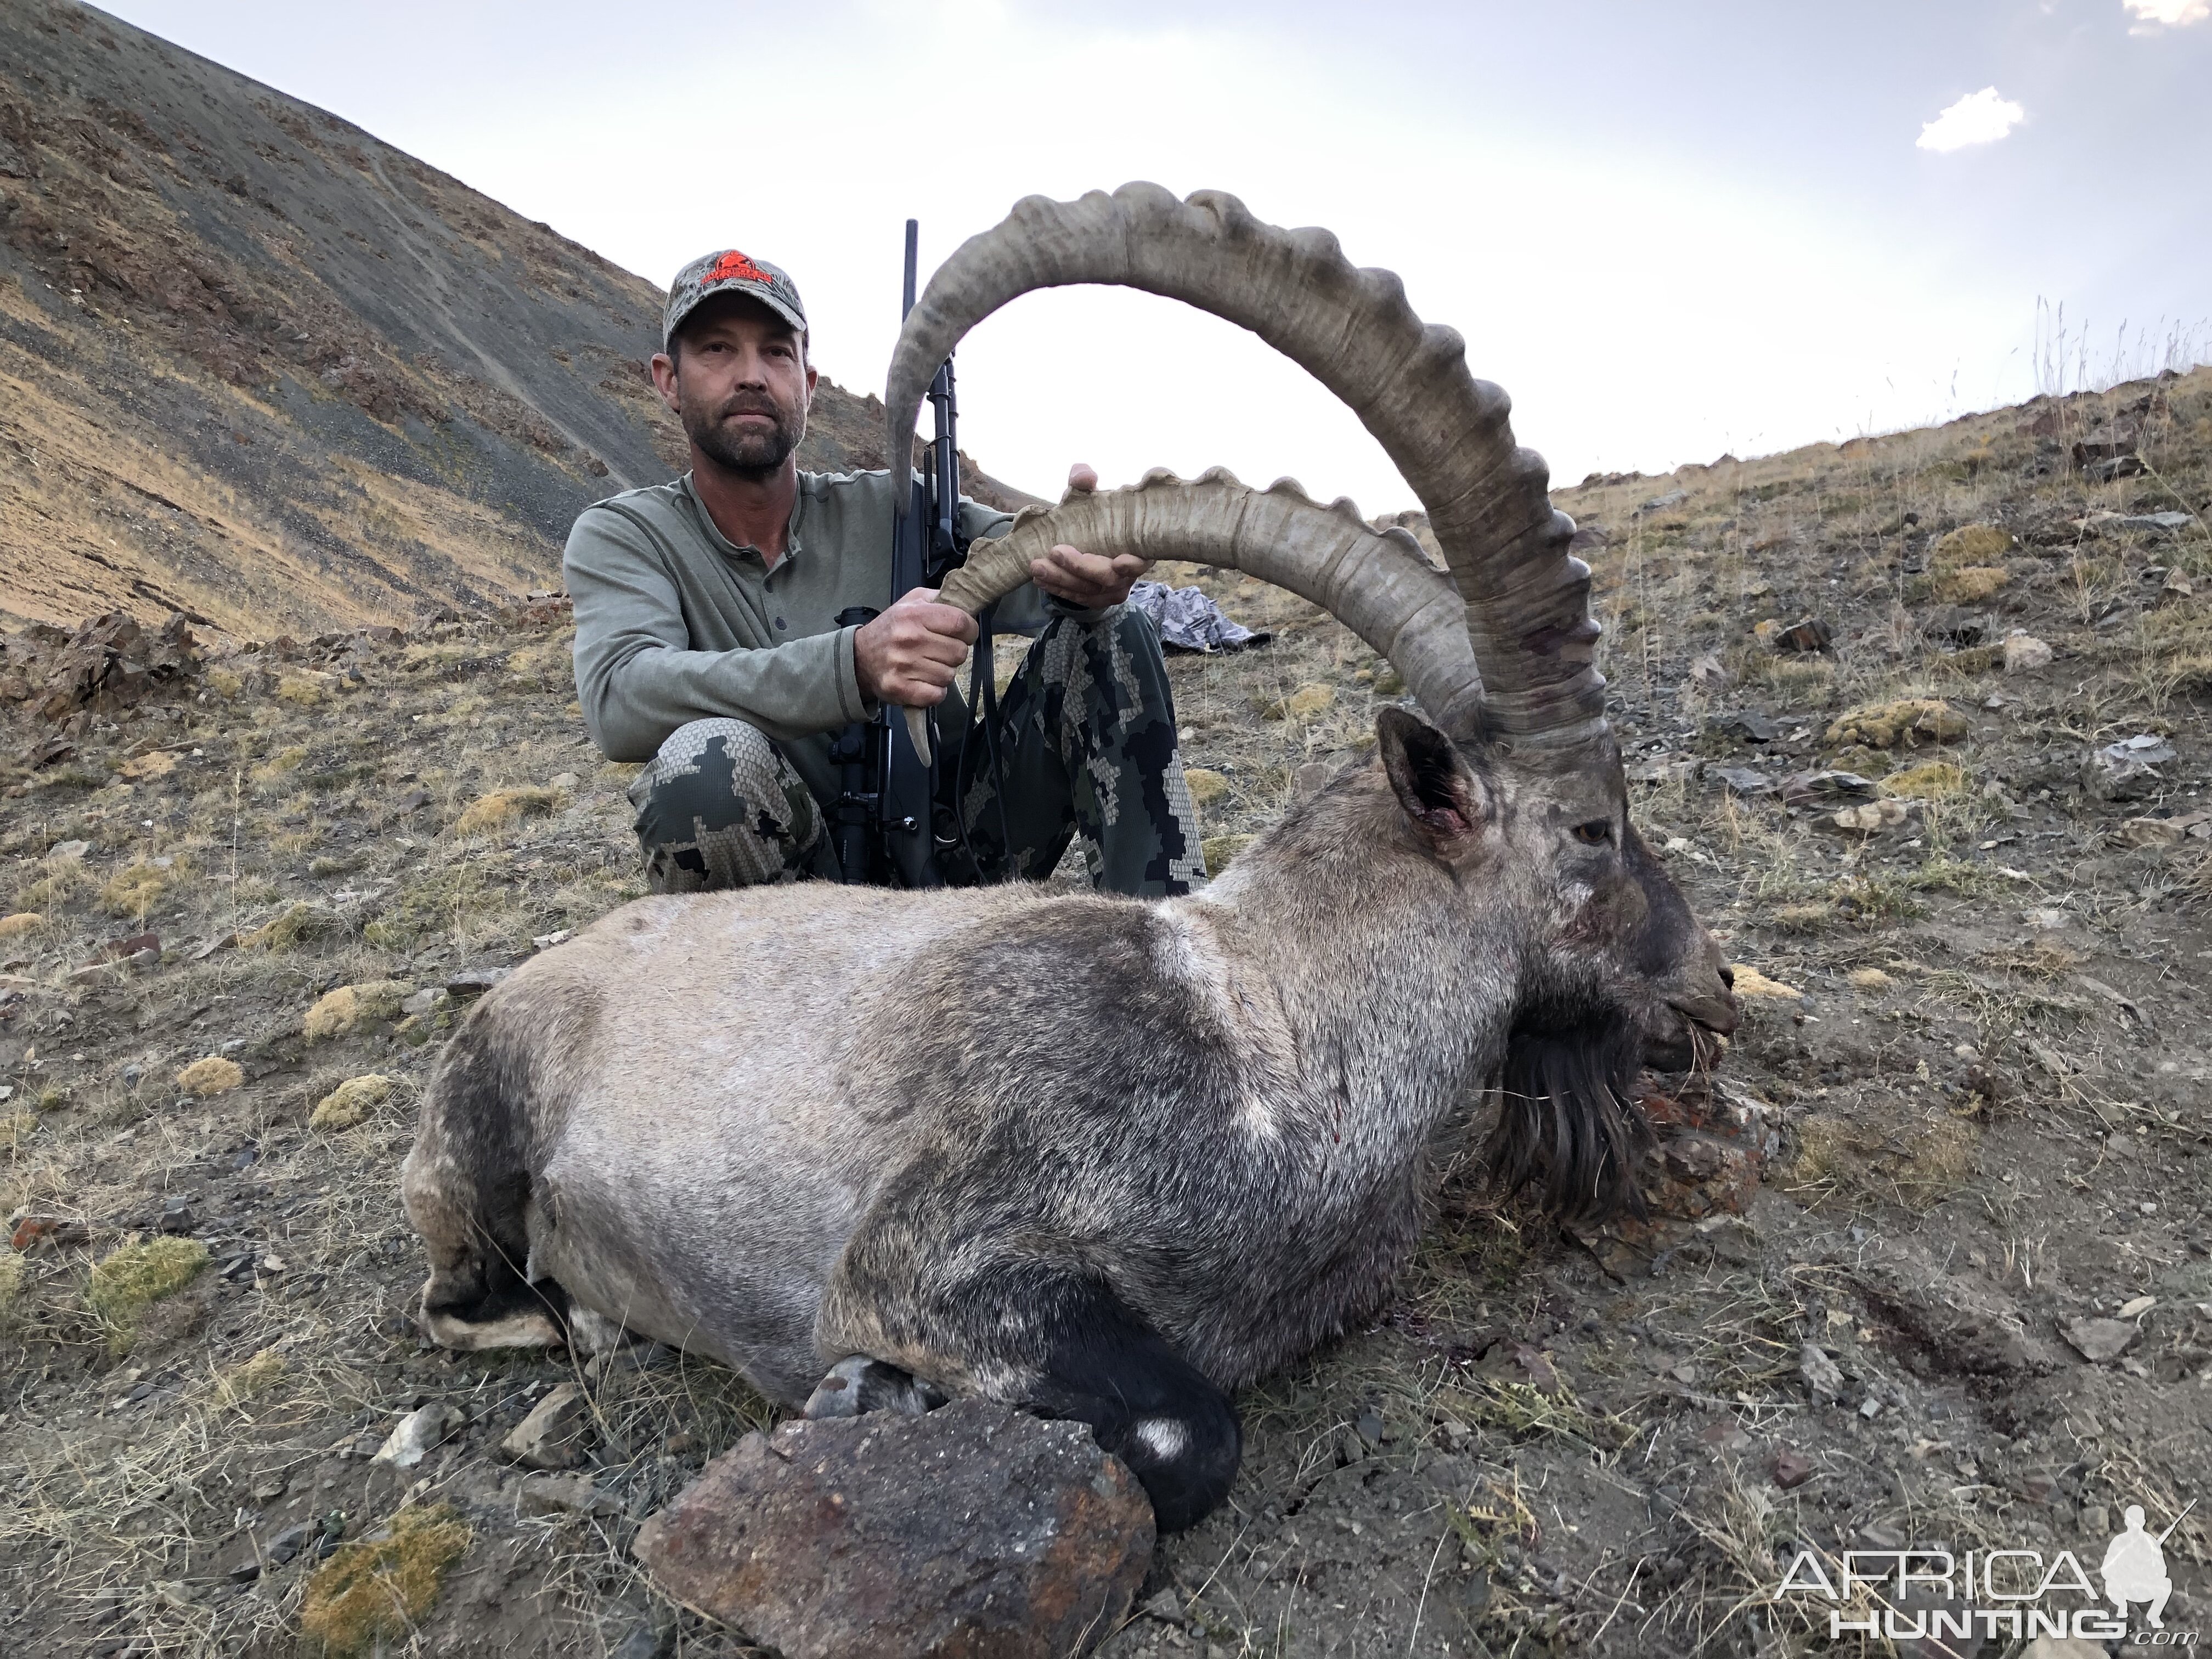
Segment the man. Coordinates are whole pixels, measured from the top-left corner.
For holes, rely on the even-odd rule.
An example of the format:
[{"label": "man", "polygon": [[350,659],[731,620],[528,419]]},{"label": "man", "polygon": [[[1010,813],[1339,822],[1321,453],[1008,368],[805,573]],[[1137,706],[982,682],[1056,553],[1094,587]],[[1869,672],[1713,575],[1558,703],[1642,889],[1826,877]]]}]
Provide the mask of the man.
[{"label": "man", "polygon": [[[577,625],[574,659],[580,702],[592,738],[611,759],[649,761],[629,790],[652,888],[686,893],[838,873],[827,825],[841,784],[831,738],[882,705],[938,706],[948,753],[937,829],[940,866],[956,884],[1048,875],[1078,834],[1096,887],[1135,896],[1175,895],[1203,884],[1204,873],[1160,645],[1150,622],[1124,602],[1146,562],[1093,556],[1063,544],[1032,565],[1033,581],[999,604],[997,629],[1036,635],[1000,709],[996,735],[1006,799],[995,799],[982,732],[952,687],[978,630],[975,620],[921,588],[890,604],[892,523],[908,471],[801,474],[794,459],[816,384],[805,311],[791,278],[777,267],[729,250],[691,262],[672,287],[653,374],[661,399],[684,422],[692,467],[672,483],[629,491],[586,509],[572,530],[563,562]],[[963,498],[961,521],[969,536],[1000,534],[1010,520]],[[881,612],[862,626],[837,626],[839,612],[864,605]],[[1096,476],[1079,465],[1070,483],[1093,488]]]}]

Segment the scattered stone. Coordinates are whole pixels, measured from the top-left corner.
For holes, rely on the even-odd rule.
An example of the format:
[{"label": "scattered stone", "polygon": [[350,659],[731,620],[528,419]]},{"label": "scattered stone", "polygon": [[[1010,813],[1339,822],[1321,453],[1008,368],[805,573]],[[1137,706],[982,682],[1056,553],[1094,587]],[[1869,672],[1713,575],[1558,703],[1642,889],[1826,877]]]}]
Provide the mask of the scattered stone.
[{"label": "scattered stone", "polygon": [[1730,963],[1733,978],[1732,990],[1738,999],[1775,999],[1802,1000],[1804,993],[1768,977],[1756,969],[1741,963]]},{"label": "scattered stone", "polygon": [[941,1653],[1082,1655],[1121,1625],[1151,1560],[1156,1531],[1149,1502],[1127,1467],[1101,1450],[1084,1424],[1044,1420],[972,1398],[917,1418],[887,1414],[784,1423],[770,1434],[750,1434],[641,1528],[632,1548],[668,1594],[798,1659]]},{"label": "scattered stone", "polygon": [[317,1103],[309,1117],[310,1128],[330,1133],[355,1127],[370,1116],[375,1106],[389,1097],[394,1086],[392,1079],[386,1075],[371,1073],[349,1079]]},{"label": "scattered stone", "polygon": [[459,971],[447,978],[444,988],[450,996],[458,1000],[481,997],[509,975],[512,969],[503,967],[488,967]]},{"label": "scattered stone", "polygon": [[82,1220],[67,1216],[28,1212],[15,1214],[10,1222],[10,1247],[19,1254],[27,1254],[38,1249],[84,1243],[88,1237],[88,1230]]},{"label": "scattered stone", "polygon": [[1862,705],[1845,713],[1830,726],[1824,740],[1830,745],[1858,744],[1875,750],[1955,740],[1966,735],[1970,725],[1966,716],[1940,699],[1907,698]]},{"label": "scattered stone", "polygon": [[1816,617],[1808,617],[1788,627],[1778,629],[1771,643],[1778,651],[1796,653],[1812,653],[1826,650],[1833,641],[1832,631],[1825,622]]},{"label": "scattered stone", "polygon": [[335,1655],[359,1655],[413,1639],[417,1624],[428,1611],[447,1571],[465,1554],[473,1537],[468,1526],[451,1506],[410,1506],[401,1510],[381,1534],[338,1547],[309,1580],[300,1613],[301,1632]]},{"label": "scattered stone", "polygon": [[1745,710],[1714,715],[1708,720],[1705,729],[1719,735],[1735,737],[1753,744],[1765,744],[1771,741],[1778,734],[1778,728],[1774,721],[1761,711]]},{"label": "scattered stone", "polygon": [[418,991],[401,1002],[401,1014],[412,1018],[429,1018],[442,1011],[454,1000],[452,992],[442,987],[429,987]]},{"label": "scattered stone", "polygon": [[1900,826],[1909,819],[1911,806],[1902,799],[1886,798],[1839,809],[1830,820],[1835,829],[1849,832],[1871,834]]},{"label": "scattered stone", "polygon": [[611,1517],[619,1513],[620,1505],[613,1496],[599,1489],[587,1474],[536,1474],[522,1481],[517,1501],[524,1514],[568,1513],[595,1517]]},{"label": "scattered stone", "polygon": [[2212,808],[2175,817],[2143,817],[2128,819],[2122,826],[2118,835],[2124,844],[2135,847],[2166,850],[2182,845],[2185,839],[2212,839]]},{"label": "scattered stone", "polygon": [[193,1061],[175,1073],[174,1083],[183,1092],[206,1099],[240,1087],[245,1079],[242,1069],[234,1060],[216,1054]]},{"label": "scattered stone", "polygon": [[1814,1466],[1809,1459],[1794,1448],[1785,1445],[1778,1449],[1770,1465],[1771,1476],[1777,1486],[1784,1491],[1793,1491],[1805,1484],[1814,1472]]},{"label": "scattered stone", "polygon": [[2141,733],[2094,750],[2083,767],[2083,781],[2091,796],[2107,802],[2136,799],[2155,791],[2166,781],[2157,769],[2175,760],[2176,753],[2168,742],[2155,734]]},{"label": "scattered stone", "polygon": [[1636,510],[1639,514],[1663,511],[1680,505],[1689,499],[1687,489],[1678,489],[1646,500]]},{"label": "scattered stone", "polygon": [[532,942],[534,947],[539,950],[546,950],[567,942],[573,935],[573,930],[561,929],[544,935],[533,936]]},{"label": "scattered stone", "polygon": [[303,1034],[310,1041],[354,1034],[379,1021],[398,1018],[403,1003],[418,988],[397,981],[380,981],[339,987],[325,994],[307,1012],[302,1023]]},{"label": "scattered stone", "polygon": [[2174,511],[2143,514],[2097,514],[2081,521],[2081,528],[2091,534],[2126,531],[2149,533],[2170,533],[2187,528],[2195,520],[2190,514]]},{"label": "scattered stone", "polygon": [[1185,1622],[1186,1616],[1183,1603],[1174,1588],[1166,1588],[1159,1591],[1139,1609],[1142,1615],[1168,1625],[1179,1626]]},{"label": "scattered stone", "polygon": [[240,935],[234,931],[217,935],[203,942],[191,951],[189,960],[195,963],[205,961],[222,951],[236,947],[240,940]]},{"label": "scattered stone", "polygon": [[83,840],[69,840],[55,844],[49,851],[47,855],[50,860],[64,862],[81,862],[90,851],[90,843]]},{"label": "scattered stone", "polygon": [[1845,1382],[1839,1368],[1830,1356],[1816,1343],[1806,1341],[1800,1347],[1799,1372],[1810,1394],[1815,1400],[1830,1401],[1841,1397]]},{"label": "scattered stone", "polygon": [[2041,931],[2060,931],[2069,927],[2072,921],[2069,913],[2059,907],[2037,907],[2022,911],[2021,919],[2028,927]]},{"label": "scattered stone", "polygon": [[2014,630],[2008,635],[2003,643],[2003,668],[2008,673],[2032,672],[2047,665],[2052,661],[2055,653],[2052,647],[2043,641],[2021,630]]},{"label": "scattered stone", "polygon": [[130,613],[118,611],[88,620],[70,635],[54,627],[36,625],[9,639],[9,672],[0,682],[0,697],[29,703],[46,720],[58,723],[82,711],[108,714],[155,698],[190,690],[202,671],[203,662],[185,616],[173,613],[158,631],[149,632]]},{"label": "scattered stone", "polygon": [[2130,1320],[2087,1317],[2072,1320],[2061,1327],[2061,1334],[2087,1361],[2100,1364],[2117,1358],[2132,1345],[2140,1333],[2137,1326]]},{"label": "scattered stone", "polygon": [[1876,786],[1872,780],[1849,770],[1826,769],[1799,772],[1784,779],[1781,787],[1785,805],[1796,806],[1832,800],[1859,801],[1873,798]]},{"label": "scattered stone", "polygon": [[392,808],[393,814],[403,816],[415,811],[429,804],[433,797],[428,791],[418,787],[404,793],[394,799]]},{"label": "scattered stone", "polygon": [[1746,795],[1759,795],[1774,793],[1780,786],[1778,781],[1754,768],[1708,767],[1710,775],[1717,778],[1733,793]]},{"label": "scattered stone", "polygon": [[1225,798],[1229,793],[1231,784],[1225,775],[1217,771],[1200,768],[1187,768],[1183,774],[1192,801],[1199,806],[1209,805]]},{"label": "scattered stone", "polygon": [[556,775],[550,780],[550,787],[556,790],[574,790],[580,781],[579,775],[573,772],[565,771]]},{"label": "scattered stone", "polygon": [[465,1424],[465,1417],[459,1408],[445,1401],[432,1401],[402,1418],[371,1460],[409,1469],[420,1464],[424,1457]]},{"label": "scattered stone", "polygon": [[1691,681],[1696,685],[1718,688],[1731,683],[1733,678],[1716,653],[1709,652],[1694,658],[1690,664],[1688,672]]},{"label": "scattered stone", "polygon": [[551,1390],[501,1443],[501,1454],[530,1469],[555,1470],[571,1468],[584,1459],[584,1442],[592,1425],[590,1406],[580,1384],[566,1381]]}]

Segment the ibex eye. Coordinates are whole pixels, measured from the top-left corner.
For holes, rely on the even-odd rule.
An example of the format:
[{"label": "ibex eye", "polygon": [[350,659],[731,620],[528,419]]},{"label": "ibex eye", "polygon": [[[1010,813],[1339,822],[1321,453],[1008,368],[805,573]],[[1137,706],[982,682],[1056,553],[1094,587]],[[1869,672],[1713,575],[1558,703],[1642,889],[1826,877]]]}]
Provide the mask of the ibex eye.
[{"label": "ibex eye", "polygon": [[1589,820],[1575,826],[1572,832],[1576,838],[1585,845],[1595,846],[1603,845],[1612,838],[1613,826],[1610,819]]}]

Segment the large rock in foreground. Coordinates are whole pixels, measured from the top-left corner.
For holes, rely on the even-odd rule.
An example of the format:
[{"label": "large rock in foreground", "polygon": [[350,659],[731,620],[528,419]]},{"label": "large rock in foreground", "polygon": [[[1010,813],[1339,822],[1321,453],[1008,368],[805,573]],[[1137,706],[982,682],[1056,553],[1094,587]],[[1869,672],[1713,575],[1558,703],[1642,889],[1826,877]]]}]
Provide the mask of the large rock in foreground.
[{"label": "large rock in foreground", "polygon": [[668,1593],[797,1659],[1028,1659],[1084,1654],[1120,1625],[1146,1572],[1156,1536],[1150,1503],[1128,1468],[1099,1449],[1084,1424],[1046,1421],[973,1399],[915,1418],[880,1413],[847,1419],[794,1420],[744,1438],[641,1529],[633,1548]]}]

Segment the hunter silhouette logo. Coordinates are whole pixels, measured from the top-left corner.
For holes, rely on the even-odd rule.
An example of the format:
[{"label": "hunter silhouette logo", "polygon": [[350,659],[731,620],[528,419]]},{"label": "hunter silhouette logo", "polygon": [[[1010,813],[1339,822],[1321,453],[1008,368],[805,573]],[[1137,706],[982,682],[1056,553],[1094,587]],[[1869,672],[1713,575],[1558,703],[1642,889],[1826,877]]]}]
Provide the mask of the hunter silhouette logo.
[{"label": "hunter silhouette logo", "polygon": [[1801,1547],[1777,1589],[1779,1597],[1811,1593],[1830,1602],[1827,1632],[1832,1640],[1849,1634],[1879,1636],[1893,1642],[1934,1638],[2047,1638],[2094,1641],[2128,1638],[2130,1605],[2141,1605],[2148,1627],[2131,1632],[2137,1645],[2195,1647],[2196,1631],[2167,1632],[2162,1617],[2172,1589],[2162,1547],[2195,1505],[2193,1498],[2161,1533],[2148,1533],[2144,1507],[2131,1504],[2124,1511],[2124,1529],[2109,1541],[2099,1570],[2106,1607],[2079,1559],[2067,1549],[2047,1558],[2039,1549],[1976,1549],[1958,1555],[1935,1547],[1847,1551],[1836,1557]]},{"label": "hunter silhouette logo", "polygon": [[736,249],[723,253],[700,280],[702,288],[724,281],[743,280],[773,285],[771,277],[747,256]]},{"label": "hunter silhouette logo", "polygon": [[2100,1570],[2107,1597],[2121,1619],[2125,1620],[2130,1602],[2148,1602],[2147,1618],[2152,1629],[2164,1629],[2162,1613],[2173,1585],[2166,1570],[2162,1546],[2197,1501],[2193,1499],[2165,1530],[2153,1538],[2145,1529],[2145,1511],[2141,1505],[2129,1505],[2124,1512],[2124,1530],[2111,1540]]}]

